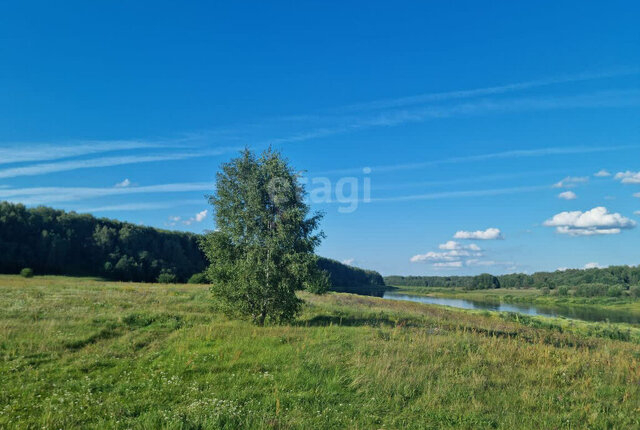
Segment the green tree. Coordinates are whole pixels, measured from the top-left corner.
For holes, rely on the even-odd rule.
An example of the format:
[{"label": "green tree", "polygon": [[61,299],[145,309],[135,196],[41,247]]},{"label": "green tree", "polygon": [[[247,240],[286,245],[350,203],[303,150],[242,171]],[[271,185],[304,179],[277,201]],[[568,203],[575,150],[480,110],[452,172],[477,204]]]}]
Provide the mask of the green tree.
[{"label": "green tree", "polygon": [[500,288],[500,283],[497,277],[487,273],[483,273],[474,277],[471,289],[487,289]]},{"label": "green tree", "polygon": [[310,207],[304,202],[305,188],[299,183],[297,174],[280,153],[268,149],[259,157],[245,149],[240,156],[222,165],[217,177],[216,192],[209,199],[214,208],[217,231],[206,235],[203,241],[203,249],[210,262],[207,274],[213,285],[212,290],[221,300],[225,309],[230,313],[248,316],[257,324],[262,325],[268,320],[280,323],[292,320],[300,310],[301,302],[294,291],[304,289],[318,293],[325,292],[329,285],[326,273],[318,268],[314,250],[323,237],[323,232],[317,232],[321,218],[319,213],[310,213]]}]

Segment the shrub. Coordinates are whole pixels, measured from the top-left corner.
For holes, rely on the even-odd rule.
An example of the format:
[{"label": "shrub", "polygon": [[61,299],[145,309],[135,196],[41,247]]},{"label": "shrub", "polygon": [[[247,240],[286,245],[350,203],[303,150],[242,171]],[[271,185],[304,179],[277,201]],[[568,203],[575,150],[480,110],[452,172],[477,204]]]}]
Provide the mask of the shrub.
[{"label": "shrub", "polygon": [[608,295],[610,286],[605,284],[599,283],[593,283],[591,284],[582,284],[577,287],[575,295],[582,297],[589,297],[604,296]]},{"label": "shrub", "polygon": [[567,296],[569,291],[569,288],[566,286],[559,286],[557,290],[558,292],[556,293],[560,296]]},{"label": "shrub", "polygon": [[612,297],[620,297],[623,293],[623,288],[620,286],[612,286],[608,288],[607,292],[607,296]]},{"label": "shrub", "polygon": [[632,296],[630,297],[640,298],[640,286],[638,285],[637,285],[629,288],[629,294]]},{"label": "shrub", "polygon": [[20,277],[21,276],[25,278],[32,278],[34,275],[34,271],[30,268],[23,268],[20,273]]},{"label": "shrub", "polygon": [[541,290],[542,295],[549,295],[550,291],[551,290],[547,287],[543,287]]},{"label": "shrub", "polygon": [[175,274],[167,272],[164,272],[159,275],[156,282],[161,283],[168,284],[177,282],[177,278]]},{"label": "shrub", "polygon": [[196,273],[191,276],[188,281],[189,284],[205,284],[209,283],[207,278],[205,274],[203,273]]}]

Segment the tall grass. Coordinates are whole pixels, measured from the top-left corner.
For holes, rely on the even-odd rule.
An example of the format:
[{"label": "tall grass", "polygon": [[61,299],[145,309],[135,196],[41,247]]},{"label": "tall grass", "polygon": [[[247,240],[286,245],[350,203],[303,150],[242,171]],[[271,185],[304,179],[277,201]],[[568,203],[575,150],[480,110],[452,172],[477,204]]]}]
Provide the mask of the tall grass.
[{"label": "tall grass", "polygon": [[143,429],[256,428],[634,428],[640,426],[640,350],[637,343],[600,338],[575,330],[508,320],[495,316],[345,294],[301,295],[307,303],[301,317],[294,325],[257,327],[243,321],[231,321],[216,313],[207,286],[127,284],[57,277],[27,279],[3,275],[0,279],[0,428],[135,428]]}]

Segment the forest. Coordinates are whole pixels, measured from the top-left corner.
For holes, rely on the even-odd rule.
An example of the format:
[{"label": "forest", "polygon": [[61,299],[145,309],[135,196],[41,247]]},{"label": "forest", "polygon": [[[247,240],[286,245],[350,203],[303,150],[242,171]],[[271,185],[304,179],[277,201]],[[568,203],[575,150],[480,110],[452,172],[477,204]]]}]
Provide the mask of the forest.
[{"label": "forest", "polygon": [[[102,218],[44,207],[28,208],[24,205],[0,202],[0,273],[15,274],[26,268],[30,268],[37,274],[99,276],[110,280],[144,282],[187,282],[190,278],[203,280],[200,274],[208,264],[200,246],[201,235],[163,230]],[[380,274],[346,265],[336,261],[319,257],[318,266],[329,273],[332,289],[357,289],[364,294],[370,289],[376,290],[385,284]]]},{"label": "forest", "polygon": [[531,274],[518,273],[495,276],[488,274],[473,276],[385,276],[385,281],[388,285],[397,286],[426,287],[457,287],[469,290],[493,288],[505,288],[512,289],[531,288],[557,290],[562,296],[568,288],[572,288],[575,295],[582,296],[598,296],[602,295],[619,296],[628,290],[635,296],[640,285],[640,266],[611,266],[606,268],[576,269],[558,270],[554,272],[538,272]]}]

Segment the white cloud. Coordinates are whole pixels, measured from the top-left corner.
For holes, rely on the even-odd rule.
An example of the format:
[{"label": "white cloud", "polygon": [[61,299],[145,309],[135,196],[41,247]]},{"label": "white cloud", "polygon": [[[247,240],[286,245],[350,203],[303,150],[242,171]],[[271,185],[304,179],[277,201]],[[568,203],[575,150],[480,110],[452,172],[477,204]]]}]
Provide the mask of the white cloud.
[{"label": "white cloud", "polygon": [[496,228],[489,228],[483,231],[482,230],[474,231],[457,231],[454,236],[455,239],[476,240],[494,240],[503,239],[500,229]]},{"label": "white cloud", "polygon": [[355,263],[355,259],[353,258],[347,258],[349,259],[342,260],[342,264],[348,265],[351,266]]},{"label": "white cloud", "polygon": [[426,263],[437,269],[472,267],[505,266],[513,266],[513,262],[502,262],[486,259],[484,250],[475,244],[465,244],[451,240],[441,244],[437,247],[442,251],[430,251],[424,254],[417,254],[410,258],[411,263]]},{"label": "white cloud", "polygon": [[131,186],[131,181],[127,178],[122,181],[116,184],[115,185],[116,188],[125,188]]},{"label": "white cloud", "polygon": [[595,177],[607,177],[611,176],[611,173],[608,171],[604,169],[602,169],[594,174]]},{"label": "white cloud", "polygon": [[640,184],[640,172],[627,171],[625,172],[619,172],[615,175],[615,179],[621,181],[621,183],[628,184]]},{"label": "white cloud", "polygon": [[491,260],[470,259],[466,261],[466,265],[469,266],[493,266],[499,263],[496,262]]},{"label": "white cloud", "polygon": [[633,196],[637,198],[640,198],[640,193],[634,193]]},{"label": "white cloud", "polygon": [[430,251],[424,254],[419,254],[411,257],[410,261],[415,263],[416,262],[449,262],[459,260],[463,257],[468,257],[472,255],[469,251],[465,251],[451,250],[452,251],[438,252]]},{"label": "white cloud", "polygon": [[569,268],[567,267],[560,267],[555,270],[557,271],[563,272],[569,270]]},{"label": "white cloud", "polygon": [[480,261],[476,259],[483,256],[484,254],[481,248],[475,244],[465,245],[455,241],[449,241],[440,245],[437,247],[443,251],[439,252],[430,251],[424,254],[420,254],[412,256],[410,261],[414,263],[431,263],[432,266],[441,268],[448,267],[462,267],[469,260]]},{"label": "white cloud", "polygon": [[577,195],[572,191],[565,191],[567,192],[563,192],[558,195],[558,198],[566,200],[573,200],[577,199]]},{"label": "white cloud", "polygon": [[579,184],[588,182],[589,178],[587,177],[573,177],[569,176],[554,184],[552,188],[572,188],[578,185]]},{"label": "white cloud", "polygon": [[635,211],[634,214],[635,215],[640,215],[640,209],[639,211]]},{"label": "white cloud", "polygon": [[194,223],[199,223],[203,221],[206,217],[208,213],[208,210],[203,210],[195,215],[195,216],[181,222],[185,225],[190,225]]},{"label": "white cloud", "polygon": [[583,268],[586,269],[602,268],[602,267],[599,263],[595,262],[590,262],[586,264],[585,264]]},{"label": "white cloud", "polygon": [[617,213],[609,213],[605,207],[597,207],[585,212],[578,211],[562,212],[545,221],[544,225],[550,227],[556,227],[556,231],[561,234],[567,234],[573,236],[590,236],[595,235],[618,234],[624,229],[630,229],[636,227],[636,222]]},{"label": "white cloud", "polygon": [[208,213],[208,210],[204,210],[196,214],[195,218],[196,222],[202,222],[206,217]]},{"label": "white cloud", "polygon": [[443,262],[435,263],[434,262],[433,267],[438,268],[459,268],[463,265],[462,261],[456,261],[454,262]]},{"label": "white cloud", "polygon": [[165,223],[165,226],[172,227],[176,226],[177,224],[181,219],[181,217],[179,216],[170,216],[168,217],[169,221],[168,223]]},{"label": "white cloud", "polygon": [[481,248],[475,244],[465,245],[461,244],[458,242],[452,240],[438,246],[438,248],[444,250],[462,250],[481,251]]}]

